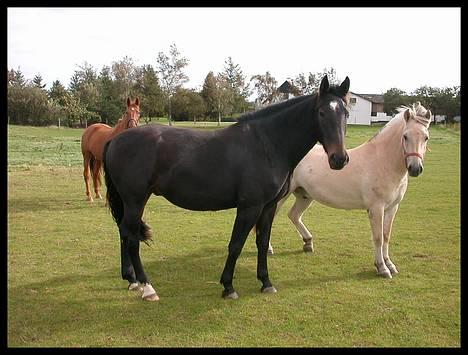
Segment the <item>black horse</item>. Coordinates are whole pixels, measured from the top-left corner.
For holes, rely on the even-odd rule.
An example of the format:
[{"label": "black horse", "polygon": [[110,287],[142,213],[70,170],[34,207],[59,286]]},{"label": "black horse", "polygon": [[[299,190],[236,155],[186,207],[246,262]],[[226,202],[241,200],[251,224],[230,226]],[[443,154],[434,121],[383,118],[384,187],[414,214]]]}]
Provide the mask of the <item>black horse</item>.
[{"label": "black horse", "polygon": [[139,243],[151,238],[150,227],[141,220],[144,208],[151,194],[161,195],[174,204],[185,209],[202,211],[238,208],[228,249],[228,256],[220,281],[224,288],[222,294],[223,298],[239,298],[232,283],[235,264],[250,231],[256,225],[256,243],[258,251],[257,277],[262,283],[261,291],[267,293],[276,292],[269,278],[267,266],[267,254],[271,228],[277,203],[287,193],[290,177],[297,164],[316,143],[320,142],[327,152],[329,164],[332,169],[342,169],[349,160],[344,143],[347,113],[346,98],[349,88],[348,76],[339,86],[330,86],[325,75],[317,93],[291,99],[245,115],[237,123],[225,128],[211,131],[171,127],[156,124],[144,126],[125,131],[107,143],[104,150],[104,166],[109,206],[120,231],[122,278],[129,281],[129,289],[138,287],[137,281],[143,285],[143,300],[159,300],[144,271],[139,254]]}]

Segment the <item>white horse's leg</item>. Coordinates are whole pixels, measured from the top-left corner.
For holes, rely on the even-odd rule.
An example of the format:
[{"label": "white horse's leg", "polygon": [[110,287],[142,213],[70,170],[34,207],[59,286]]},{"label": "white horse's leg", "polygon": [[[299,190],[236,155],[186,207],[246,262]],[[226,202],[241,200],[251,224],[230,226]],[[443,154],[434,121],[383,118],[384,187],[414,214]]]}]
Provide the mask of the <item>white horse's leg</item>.
[{"label": "white horse's leg", "polygon": [[309,207],[313,200],[306,195],[300,192],[294,193],[296,199],[294,204],[290,210],[288,214],[289,218],[295,226],[302,239],[304,242],[303,250],[306,252],[314,252],[313,243],[313,239],[312,235],[306,227],[302,221],[302,216],[305,210]]},{"label": "white horse's leg", "polygon": [[389,242],[391,235],[393,221],[399,206],[400,205],[396,205],[389,209],[384,212],[383,231],[383,245],[382,249],[384,261],[386,265],[389,269],[392,274],[397,274],[398,270],[389,257]]},{"label": "white horse's leg", "polygon": [[383,276],[387,278],[392,278],[391,273],[384,261],[382,250],[383,242],[383,224],[384,210],[382,206],[377,206],[369,209],[368,212],[369,217],[372,231],[372,235],[375,252],[375,265],[377,269],[378,274]]},{"label": "white horse's leg", "polygon": [[[285,197],[278,202],[277,205],[275,212],[275,218],[284,203],[288,198],[290,195],[290,193],[288,193]],[[271,235],[270,238],[268,249],[268,254],[274,254],[274,252],[271,243]]]}]

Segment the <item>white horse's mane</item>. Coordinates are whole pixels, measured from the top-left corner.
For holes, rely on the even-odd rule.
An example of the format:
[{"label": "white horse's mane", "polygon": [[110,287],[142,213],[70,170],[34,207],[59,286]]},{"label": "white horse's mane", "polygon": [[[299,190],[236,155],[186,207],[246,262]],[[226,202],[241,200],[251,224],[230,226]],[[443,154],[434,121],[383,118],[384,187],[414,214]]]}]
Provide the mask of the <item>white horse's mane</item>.
[{"label": "white horse's mane", "polygon": [[430,123],[430,117],[429,119],[425,116],[428,110],[418,102],[416,102],[409,106],[402,105],[397,108],[398,113],[385,125],[373,136],[367,142],[371,141],[383,131],[387,128],[392,127],[400,121],[396,118],[402,118],[404,113],[408,108],[410,111],[410,117],[416,121],[422,124],[427,128],[429,127]]},{"label": "white horse's mane", "polygon": [[403,105],[397,108],[397,112],[401,113],[407,110],[407,109],[410,110],[410,115],[413,119],[427,127],[429,127],[431,121],[430,118],[426,118],[427,111],[428,111],[425,107],[421,105],[419,101],[415,103],[414,103],[410,106],[405,106]]}]

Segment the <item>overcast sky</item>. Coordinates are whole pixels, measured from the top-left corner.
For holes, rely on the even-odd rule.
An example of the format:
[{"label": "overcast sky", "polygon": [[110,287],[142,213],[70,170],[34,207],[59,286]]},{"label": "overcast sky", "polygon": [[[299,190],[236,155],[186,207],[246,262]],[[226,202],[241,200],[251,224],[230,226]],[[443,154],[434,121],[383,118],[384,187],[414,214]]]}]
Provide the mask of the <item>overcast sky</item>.
[{"label": "overcast sky", "polygon": [[40,73],[48,89],[53,80],[60,80],[66,87],[75,70],[86,61],[99,71],[105,66],[128,55],[137,65],[150,64],[156,68],[157,52],[168,52],[171,43],[175,43],[182,54],[191,61],[185,71],[191,80],[186,87],[200,88],[209,71],[219,72],[223,70],[225,60],[231,56],[235,64],[239,64],[247,78],[268,71],[275,77],[279,85],[288,77],[295,77],[298,73],[318,72],[325,68],[335,67],[338,78],[343,79],[348,75],[351,81],[351,91],[359,93],[382,93],[393,87],[410,92],[423,85],[442,87],[460,85],[461,67],[461,8],[150,8],[19,8],[9,7],[8,12],[8,69],[20,69],[28,80]]}]

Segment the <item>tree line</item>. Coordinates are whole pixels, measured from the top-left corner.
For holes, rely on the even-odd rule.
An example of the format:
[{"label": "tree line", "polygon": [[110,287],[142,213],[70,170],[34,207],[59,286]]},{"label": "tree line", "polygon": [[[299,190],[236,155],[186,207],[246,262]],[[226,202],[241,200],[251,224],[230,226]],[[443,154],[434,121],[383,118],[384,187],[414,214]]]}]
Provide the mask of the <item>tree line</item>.
[{"label": "tree line", "polygon": [[[209,71],[200,90],[184,88],[189,79],[184,71],[190,60],[182,55],[173,43],[167,53],[157,52],[156,65],[146,64],[139,66],[128,56],[104,66],[99,71],[87,62],[77,66],[66,88],[59,80],[54,81],[47,91],[42,76],[38,74],[31,80],[25,78],[20,68],[8,70],[8,123],[26,125],[61,125],[71,127],[83,127],[99,122],[114,126],[124,111],[127,97],[141,97],[141,116],[147,123],[157,117],[167,117],[170,125],[175,120],[188,120],[228,121],[234,121],[236,117],[259,106],[277,101],[281,95],[278,91],[278,82],[269,72],[253,75],[249,81],[240,66],[229,57],[225,60],[223,71],[216,73]],[[443,113],[451,117],[459,114],[460,96],[460,88],[439,88],[422,87],[410,95],[398,89],[390,89],[384,95],[387,112],[393,112],[398,105],[414,102],[413,95],[436,114]],[[296,95],[309,94],[317,89],[322,78],[326,74],[331,83],[340,83],[334,68],[325,68],[319,72],[300,73],[289,80],[294,86]],[[248,101],[251,94],[256,94],[256,102]]]},{"label": "tree line", "polygon": [[389,114],[394,114],[399,105],[410,105],[415,102],[419,101],[424,106],[430,109],[433,115],[446,115],[446,122],[453,122],[454,117],[459,116],[460,114],[461,99],[460,86],[447,87],[441,88],[427,86],[423,86],[410,93],[406,93],[406,92],[397,88],[391,88],[384,93],[384,110]]}]

